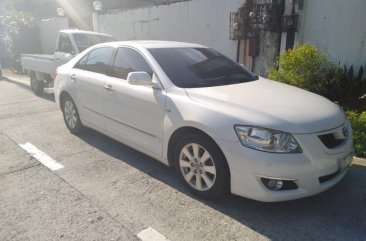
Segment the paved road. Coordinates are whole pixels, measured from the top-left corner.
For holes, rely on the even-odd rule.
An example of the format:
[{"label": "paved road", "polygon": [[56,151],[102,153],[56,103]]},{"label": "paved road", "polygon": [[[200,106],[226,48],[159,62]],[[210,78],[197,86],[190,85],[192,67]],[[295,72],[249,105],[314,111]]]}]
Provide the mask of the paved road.
[{"label": "paved road", "polygon": [[[31,91],[27,82],[6,80],[1,80],[0,86],[0,240],[139,240],[137,235],[149,227],[172,241],[187,240],[366,240],[366,169],[353,166],[342,182],[332,189],[322,194],[309,198],[295,201],[278,203],[262,203],[234,196],[219,201],[203,201],[189,194],[177,178],[174,171],[153,159],[96,132],[89,130],[79,136],[74,136],[68,132],[63,122],[62,116],[55,103],[52,93],[37,98]],[[51,171],[18,145],[30,143],[56,161],[63,165],[62,169]]]}]

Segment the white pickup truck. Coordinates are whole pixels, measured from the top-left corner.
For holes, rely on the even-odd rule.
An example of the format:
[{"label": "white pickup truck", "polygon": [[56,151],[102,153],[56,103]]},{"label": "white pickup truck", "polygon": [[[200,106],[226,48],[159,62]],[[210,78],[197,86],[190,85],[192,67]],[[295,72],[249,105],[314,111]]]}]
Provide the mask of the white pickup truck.
[{"label": "white pickup truck", "polygon": [[23,54],[21,57],[21,64],[24,72],[30,76],[31,80],[31,88],[35,94],[40,95],[46,86],[48,88],[53,87],[53,81],[55,77],[57,67],[64,64],[89,47],[99,43],[110,42],[115,40],[112,36],[104,34],[93,32],[78,30],[61,30],[58,36],[56,48],[56,52],[52,55]]}]

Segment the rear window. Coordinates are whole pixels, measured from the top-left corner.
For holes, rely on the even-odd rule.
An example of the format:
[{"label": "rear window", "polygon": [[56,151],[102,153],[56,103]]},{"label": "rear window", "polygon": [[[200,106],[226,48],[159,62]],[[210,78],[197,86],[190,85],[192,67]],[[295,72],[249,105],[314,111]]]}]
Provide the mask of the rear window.
[{"label": "rear window", "polygon": [[83,34],[78,33],[74,33],[76,34],[73,34],[75,40],[80,52],[81,52],[90,47],[97,44],[107,42],[112,42],[116,40],[113,37],[109,36],[93,34],[89,34],[81,33]]},{"label": "rear window", "polygon": [[179,87],[184,88],[207,87],[242,83],[257,80],[258,77],[227,57],[212,49],[206,48],[152,48],[148,50],[153,56],[174,84]]}]

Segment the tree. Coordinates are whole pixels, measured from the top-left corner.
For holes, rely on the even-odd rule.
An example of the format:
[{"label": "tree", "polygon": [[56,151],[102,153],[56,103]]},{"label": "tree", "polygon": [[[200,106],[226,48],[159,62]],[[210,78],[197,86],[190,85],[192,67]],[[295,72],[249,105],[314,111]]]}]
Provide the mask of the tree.
[{"label": "tree", "polygon": [[18,71],[20,70],[20,49],[17,45],[17,41],[20,35],[29,28],[35,25],[36,21],[37,21],[34,15],[30,12],[26,11],[16,10],[14,7],[15,0],[7,0],[4,2],[5,10],[1,16],[0,14],[0,37],[2,41],[5,45],[8,53],[10,57],[10,63],[13,68]]}]

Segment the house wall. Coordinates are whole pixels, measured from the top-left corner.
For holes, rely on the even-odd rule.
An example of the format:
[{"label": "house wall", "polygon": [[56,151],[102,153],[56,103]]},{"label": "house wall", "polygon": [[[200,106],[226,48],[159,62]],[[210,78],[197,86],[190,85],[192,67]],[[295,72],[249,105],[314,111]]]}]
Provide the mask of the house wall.
[{"label": "house wall", "polygon": [[298,43],[310,43],[314,44],[320,49],[326,52],[331,60],[338,63],[357,66],[366,65],[366,0],[305,0],[305,3],[301,25],[296,37]]},{"label": "house wall", "polygon": [[197,43],[209,46],[216,49],[234,59],[236,58],[237,42],[229,39],[230,21],[230,12],[235,12],[244,2],[244,0],[232,0],[228,1],[218,0],[195,0],[186,2],[135,9],[115,11],[99,14],[97,21],[98,31],[110,34],[120,40],[135,40],[139,39],[160,40],[184,41]]},{"label": "house wall", "polygon": [[[218,50],[231,58],[236,60],[237,42],[229,39],[230,31],[230,12],[235,12],[244,4],[245,0],[192,0],[194,1],[183,2],[167,5],[150,6],[145,8],[111,11],[99,14],[95,20],[98,31],[108,33],[120,40],[153,39],[184,41],[198,43],[209,46]],[[301,12],[299,30],[295,36],[295,44],[304,43],[311,43],[327,53],[330,60],[339,63],[349,65],[353,64],[356,68],[361,65],[366,65],[366,0],[304,0],[304,6]],[[260,34],[260,53],[255,60],[254,72],[265,77],[269,69],[278,55],[278,49],[281,43],[281,51],[286,47],[286,33],[282,33],[282,41],[279,33],[262,32]],[[253,64],[250,57],[244,61],[244,49],[242,41],[240,55],[240,63],[246,62],[247,67],[252,68]],[[285,0],[285,14],[292,14],[292,9],[293,0]]]},{"label": "house wall", "polygon": [[64,29],[68,29],[69,25],[68,18],[64,17],[58,17],[53,19],[45,20],[41,21],[39,25],[38,24],[39,34],[39,38],[40,42],[41,50],[43,54],[53,54],[55,51],[56,47],[56,43],[59,31]]}]

